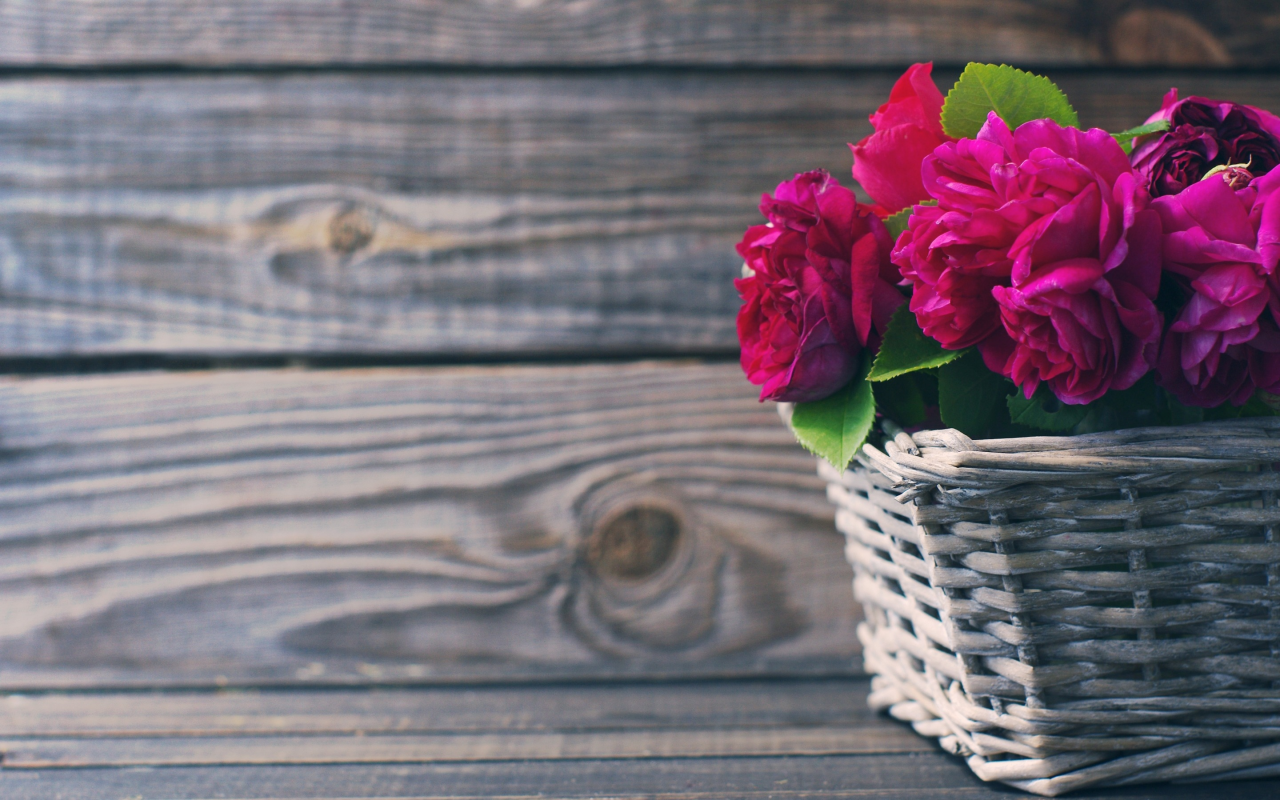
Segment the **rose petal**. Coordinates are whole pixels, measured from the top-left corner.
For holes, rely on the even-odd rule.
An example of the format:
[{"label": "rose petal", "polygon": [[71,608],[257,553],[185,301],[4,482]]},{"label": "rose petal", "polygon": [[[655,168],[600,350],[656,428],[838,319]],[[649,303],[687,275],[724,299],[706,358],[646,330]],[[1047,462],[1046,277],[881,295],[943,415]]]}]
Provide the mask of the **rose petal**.
[{"label": "rose petal", "polygon": [[918,125],[900,125],[875,133],[851,147],[854,161],[853,177],[876,202],[892,213],[928,198],[921,175],[921,163],[943,140],[931,130]]}]

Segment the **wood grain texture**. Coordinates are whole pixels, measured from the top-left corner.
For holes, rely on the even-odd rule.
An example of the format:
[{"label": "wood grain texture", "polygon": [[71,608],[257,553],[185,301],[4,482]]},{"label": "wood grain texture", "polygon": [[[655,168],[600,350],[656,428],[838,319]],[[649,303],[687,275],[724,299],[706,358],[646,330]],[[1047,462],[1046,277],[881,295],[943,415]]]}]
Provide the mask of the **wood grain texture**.
[{"label": "wood grain texture", "polygon": [[[359,74],[14,79],[0,86],[0,356],[140,353],[421,353],[445,355],[735,352],[735,241],[756,220],[759,193],[798,170],[821,166],[848,175],[848,142],[870,131],[865,116],[886,98],[893,76],[826,73],[423,75]],[[1142,75],[1119,81],[1108,75],[1065,73],[1057,77],[1088,124],[1120,129],[1140,121],[1170,86],[1280,109],[1280,84],[1268,76]]]},{"label": "wood grain texture", "polygon": [[750,680],[649,683],[576,683],[560,685],[350,689],[231,690],[10,695],[0,700],[0,739],[39,738],[105,738],[305,735],[445,733],[734,729],[839,726],[878,730],[903,727],[874,714],[867,705],[868,686],[865,678],[826,680]]},{"label": "wood grain texture", "polygon": [[[113,797],[182,798],[526,797],[801,798],[937,797],[996,798],[1007,794],[975,780],[961,760],[944,756],[904,724],[869,712],[867,680],[733,681],[450,688],[292,690],[13,696],[0,701],[1,792],[33,800]],[[1106,791],[1090,795],[1104,798],[1167,797],[1206,800],[1222,787],[1161,787],[1151,790]],[[1246,796],[1270,796],[1275,782],[1233,784]]]},{"label": "wood grain texture", "polygon": [[483,762],[523,760],[558,760],[797,756],[900,752],[931,752],[932,746],[908,729],[885,724],[870,727],[718,728],[706,730],[656,730],[518,733],[511,732],[371,735],[362,731],[336,735],[220,737],[215,740],[199,738],[113,738],[12,740],[0,742],[5,770],[100,767],[144,767],[204,765]]},{"label": "wood grain texture", "polygon": [[[472,763],[249,766],[236,767],[94,768],[67,770],[0,770],[0,791],[27,800],[100,800],[104,798],[163,798],[167,800],[209,800],[213,798],[239,798],[243,800],[350,800],[354,798],[414,798],[418,800],[445,800],[451,798],[658,798],[665,800],[882,800],[918,800],[923,797],[945,800],[1006,800],[1020,795],[979,782],[959,759],[938,752],[926,753],[791,757],[622,759],[565,761],[544,760]],[[1092,800],[1221,800],[1225,795],[1222,783],[1095,790],[1079,796]],[[1274,779],[1231,783],[1229,797],[1268,798],[1278,791]]]},{"label": "wood grain texture", "polygon": [[11,355],[141,352],[683,353],[732,350],[737,297],[730,282],[740,263],[732,246],[754,217],[760,191],[809,164],[848,161],[842,143],[889,91],[890,77],[821,81],[829,91],[795,95],[796,81],[767,76],[425,76],[361,75],[20,80],[0,86],[0,187],[4,187],[0,241],[9,265],[0,281],[0,353]]},{"label": "wood grain texture", "polygon": [[379,0],[359,4],[297,0],[235,1],[212,5],[186,1],[126,0],[105,4],[82,0],[28,0],[0,6],[0,64],[26,66],[69,66],[175,64],[198,66],[376,64],[555,65],[681,64],[871,66],[932,59],[951,64],[975,60],[1082,66],[1113,64],[1208,66],[1277,64],[1272,42],[1280,25],[1268,6],[1241,0],[1090,3],[1079,0],[927,0],[842,3],[831,0],[806,0],[790,3],[705,1],[681,3],[610,0],[490,3],[455,0]]},{"label": "wood grain texture", "polygon": [[848,572],[812,462],[743,381],[736,365],[652,364],[567,367],[131,374],[0,380],[0,686],[413,682],[577,676],[853,672],[857,649]]}]

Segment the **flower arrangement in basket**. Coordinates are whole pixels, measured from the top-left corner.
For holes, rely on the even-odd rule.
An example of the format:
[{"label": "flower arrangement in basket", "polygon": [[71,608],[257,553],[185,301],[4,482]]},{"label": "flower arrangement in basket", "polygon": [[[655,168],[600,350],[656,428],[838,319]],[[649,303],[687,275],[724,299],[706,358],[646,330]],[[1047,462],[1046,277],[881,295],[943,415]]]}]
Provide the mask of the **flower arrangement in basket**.
[{"label": "flower arrangement in basket", "polygon": [[905,72],[871,120],[875,133],[853,146],[853,176],[877,204],[865,205],[823,171],[800,174],[761,199],[767,224],[750,228],[737,248],[745,260],[738,325],[744,371],[766,400],[776,400],[800,442],[820,457],[867,619],[859,631],[873,684],[871,702],[965,758],[978,776],[1049,796],[1087,786],[1280,776],[1280,472],[1280,201],[1280,118],[1255,107],[1170,93],[1144,124],[1121,133],[1081,128],[1065,95],[1047,79],[1004,66],[970,64],[944,99],[925,63]]}]

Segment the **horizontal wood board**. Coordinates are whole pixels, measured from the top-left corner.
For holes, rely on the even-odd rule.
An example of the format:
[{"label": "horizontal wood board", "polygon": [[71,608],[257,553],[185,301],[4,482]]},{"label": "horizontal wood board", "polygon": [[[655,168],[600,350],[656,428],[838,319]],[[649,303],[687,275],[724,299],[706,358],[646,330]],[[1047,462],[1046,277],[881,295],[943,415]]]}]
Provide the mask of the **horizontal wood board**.
[{"label": "horizontal wood board", "polygon": [[119,0],[107,4],[83,0],[28,0],[0,6],[0,64],[15,66],[185,65],[194,66],[427,64],[460,65],[613,65],[658,64],[871,66],[931,59],[958,64],[971,60],[1006,61],[1037,65],[1248,66],[1277,65],[1274,41],[1280,22],[1270,5],[1242,0],[1090,3],[1083,0],[871,0],[854,4],[825,0],[771,3],[764,0],[684,2],[593,0],[518,2],[375,0],[360,3],[296,0],[235,0],[213,4],[184,0]]},{"label": "horizontal wood board", "polygon": [[[1008,796],[1007,789],[981,784],[964,765],[903,725],[866,709],[867,681],[858,679],[467,688],[356,689],[11,696],[0,702],[0,792],[25,798],[225,798],[484,797],[841,798],[894,797],[992,798]],[[1220,798],[1223,786],[1166,786],[1087,792],[1082,798]],[[1271,796],[1277,783],[1256,781],[1230,785],[1243,796]],[[112,719],[110,731],[94,721]]]},{"label": "horizontal wood board", "polygon": [[643,363],[619,365],[308,371],[273,370],[0,379],[0,688],[520,680],[572,677],[851,673],[858,669],[849,570],[813,463],[732,364]]},{"label": "horizontal wood board", "polygon": [[[757,216],[758,195],[798,170],[824,166],[843,179],[851,162],[844,144],[869,132],[868,114],[887,97],[893,73],[733,73],[364,74],[67,76],[0,80],[0,358],[135,354],[421,354],[453,357],[615,354],[731,354],[736,351],[734,276],[741,266],[732,246]],[[1119,129],[1143,120],[1170,86],[1280,109],[1280,83],[1268,76],[1167,73],[1126,76],[1066,72],[1056,76],[1087,124]],[[941,71],[937,80],[945,87],[956,73]]]},{"label": "horizontal wood board", "polygon": [[[0,771],[0,789],[25,800],[100,800],[105,797],[150,800],[278,800],[380,798],[450,799],[455,798],[527,798],[541,800],[608,797],[671,800],[919,800],[922,796],[939,800],[1004,800],[1026,796],[1006,787],[984,784],[970,773],[961,759],[935,752],[838,756],[629,759],[563,761],[547,760],[472,763],[177,767]],[[1277,791],[1276,780],[1256,780],[1222,784],[1168,785],[1089,791],[1070,796],[1084,800],[1220,800],[1224,797],[1269,798]]]},{"label": "horizontal wood board", "polygon": [[0,741],[4,769],[84,768],[89,767],[160,767],[210,765],[484,762],[534,760],[624,759],[787,756],[930,751],[932,747],[908,728],[883,722],[869,728],[840,726],[781,728],[719,728],[704,730],[655,730],[517,733],[509,732],[475,733],[368,735],[365,731],[336,735],[221,737],[215,740],[176,737],[13,740]]},{"label": "horizontal wood board", "polygon": [[876,717],[866,705],[866,679],[731,680],[653,683],[578,683],[525,686],[478,686],[418,688],[246,690],[13,694],[0,699],[0,739],[68,739],[251,736],[343,735],[358,731],[365,735],[518,732],[577,732],[828,727],[864,727],[892,732],[897,727]]}]

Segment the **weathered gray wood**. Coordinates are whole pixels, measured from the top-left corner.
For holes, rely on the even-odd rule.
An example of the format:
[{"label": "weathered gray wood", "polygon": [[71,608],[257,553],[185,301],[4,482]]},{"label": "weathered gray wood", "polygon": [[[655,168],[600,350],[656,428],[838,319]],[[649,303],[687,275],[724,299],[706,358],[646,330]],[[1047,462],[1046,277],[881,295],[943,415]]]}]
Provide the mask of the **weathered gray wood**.
[{"label": "weathered gray wood", "polygon": [[[594,196],[669,191],[759,195],[761,184],[791,169],[848,166],[847,142],[871,132],[866,116],[885,100],[897,72],[717,71],[407,73],[362,71],[270,74],[162,74],[12,77],[0,82],[0,187],[8,189],[163,189],[272,187],[335,183],[391,193],[442,194],[448,198],[564,195],[575,201]],[[1069,95],[1084,124],[1116,128],[1145,119],[1171,84],[1191,92],[1280,107],[1280,87],[1271,75],[1176,71],[1134,74],[1049,71]],[[939,68],[935,79],[945,90],[959,71]],[[351,230],[335,237],[351,246],[366,238]],[[657,218],[678,226],[681,216],[667,214]],[[453,211],[452,218],[470,219],[475,212]],[[450,213],[443,205],[427,217]]]},{"label": "weathered gray wood", "polygon": [[877,730],[901,726],[873,714],[867,705],[866,679],[799,681],[701,681],[685,683],[578,683],[529,687],[489,686],[402,688],[265,691],[252,690],[148,693],[144,692],[11,695],[0,699],[0,739],[253,735],[421,733],[639,730],[643,729],[778,728],[825,726],[855,726]]},{"label": "weathered gray wood", "polygon": [[[734,317],[739,302],[731,280],[738,260],[732,247],[750,219],[752,200],[745,194],[657,192],[648,197],[390,194],[332,184],[275,189],[140,194],[110,190],[80,193],[0,192],[0,247],[7,247],[13,269],[0,275],[0,356],[139,353],[276,353],[595,354],[729,353],[735,345]],[[353,247],[336,232],[352,227],[370,232]]]},{"label": "weathered gray wood", "polygon": [[[25,798],[134,797],[203,798],[400,797],[584,797],[588,796],[737,797],[996,797],[1004,794],[979,783],[958,760],[944,756],[906,725],[869,713],[866,680],[735,681],[468,688],[12,696],[0,701],[0,744],[6,768],[0,772],[0,792]],[[1202,788],[1162,786],[1159,797],[1209,798]],[[1238,789],[1266,797],[1273,783],[1243,783]],[[1135,797],[1131,792],[1102,792],[1101,798]]]},{"label": "weathered gray wood", "polygon": [[516,679],[567,676],[853,672],[857,648],[848,573],[812,461],[742,378],[736,365],[650,364],[561,367],[165,373],[0,380],[0,669],[0,686],[222,684]]},{"label": "weathered gray wood", "polygon": [[[137,797],[194,800],[222,797],[267,800],[374,797],[444,800],[448,798],[537,798],[660,797],[666,800],[737,800],[763,798],[830,800],[917,800],[923,796],[943,800],[1004,800],[1021,796],[1007,789],[983,784],[968,772],[962,760],[938,752],[926,753],[800,757],[620,759],[606,760],[307,766],[121,768],[60,770],[0,770],[0,792],[27,800],[94,800]],[[1222,783],[1094,790],[1083,796],[1094,800],[1221,800],[1224,796]],[[1280,788],[1275,780],[1238,782],[1230,785],[1231,797],[1268,798]]]},{"label": "weathered gray wood", "polygon": [[[893,74],[739,74],[421,75],[360,73],[348,75],[133,77],[17,79],[0,85],[0,356],[137,353],[397,353],[484,354],[734,352],[736,238],[757,219],[758,194],[799,169],[820,166],[848,175],[847,142],[870,131],[865,116],[886,98]],[[1168,86],[1280,108],[1280,84],[1266,76],[1147,75],[1126,77],[1068,73],[1058,77],[1087,123],[1123,129],[1146,117]]]},{"label": "weathered gray wood", "polygon": [[0,188],[0,246],[11,256],[0,282],[0,355],[155,352],[403,352],[488,353],[728,351],[735,344],[734,242],[755,218],[759,192],[807,165],[828,163],[839,173],[849,169],[843,143],[887,93],[892,78],[819,79],[826,91],[795,95],[796,80],[765,76],[423,76],[363,75],[19,80],[0,86]]},{"label": "weathered gray wood", "polygon": [[79,0],[32,0],[5,4],[0,10],[0,63],[14,65],[185,64],[189,65],[280,64],[691,64],[867,66],[933,59],[956,64],[975,59],[1080,66],[1114,63],[1149,65],[1275,65],[1276,18],[1260,4],[1244,2],[1101,3],[957,0],[875,1],[852,4],[826,0],[804,0],[787,4],[709,0],[679,4],[614,0],[537,3],[382,0],[357,4],[279,0],[202,3],[187,1],[121,0],[108,4]]},{"label": "weathered gray wood", "polygon": [[899,752],[932,752],[932,745],[905,727],[883,723],[869,728],[840,726],[763,728],[716,728],[704,730],[653,730],[517,733],[512,732],[371,735],[357,731],[345,735],[269,736],[222,736],[215,739],[184,737],[8,740],[0,743],[5,769],[26,769],[200,765],[402,763],[538,760],[803,756]]},{"label": "weathered gray wood", "polygon": [[[508,198],[557,196],[582,203],[603,195],[651,209],[651,225],[690,228],[683,216],[664,211],[661,192],[746,193],[758,198],[762,181],[813,162],[848,165],[847,141],[871,129],[866,117],[886,98],[896,74],[734,72],[325,72],[313,73],[79,75],[0,80],[0,187],[50,190],[91,188],[173,190],[339,184],[390,193],[440,194],[446,201],[417,217],[505,221],[509,238],[528,210]],[[450,201],[506,197],[506,206],[450,210]],[[609,231],[579,226],[577,235],[589,237]],[[341,236],[354,251],[364,236]]]}]

